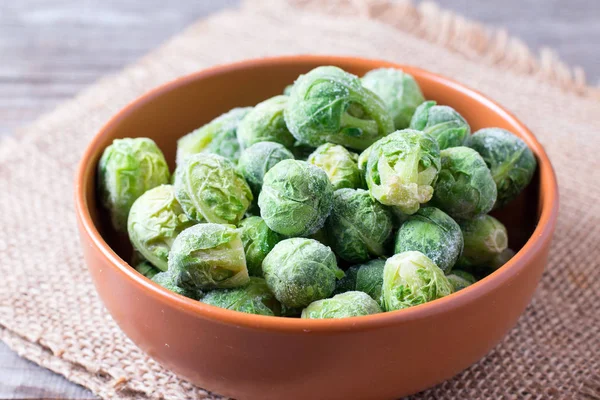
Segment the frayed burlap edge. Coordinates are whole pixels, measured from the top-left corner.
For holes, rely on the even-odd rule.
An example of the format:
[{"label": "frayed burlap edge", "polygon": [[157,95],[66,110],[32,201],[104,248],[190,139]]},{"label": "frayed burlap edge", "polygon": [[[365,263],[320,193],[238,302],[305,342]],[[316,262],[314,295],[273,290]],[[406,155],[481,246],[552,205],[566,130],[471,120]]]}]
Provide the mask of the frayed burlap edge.
[{"label": "frayed burlap edge", "polygon": [[[399,30],[419,37],[451,50],[470,60],[489,66],[516,73],[529,75],[557,86],[564,90],[600,100],[600,87],[587,85],[584,70],[578,66],[571,66],[562,60],[554,50],[543,46],[537,55],[520,39],[510,35],[503,29],[494,29],[443,8],[434,2],[428,1],[421,2],[416,6],[412,0],[332,0],[328,1],[316,0],[289,0],[296,8],[342,17],[351,15],[376,20],[392,26]],[[247,0],[245,5],[255,7],[258,2],[254,0]],[[274,5],[275,1],[260,2],[264,6],[268,3]]]}]

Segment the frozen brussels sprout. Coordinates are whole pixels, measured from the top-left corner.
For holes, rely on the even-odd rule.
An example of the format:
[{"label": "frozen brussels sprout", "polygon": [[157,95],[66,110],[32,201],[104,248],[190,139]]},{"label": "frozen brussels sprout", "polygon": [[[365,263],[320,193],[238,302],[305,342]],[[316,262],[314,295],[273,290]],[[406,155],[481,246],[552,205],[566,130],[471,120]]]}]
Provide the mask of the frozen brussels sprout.
[{"label": "frozen brussels sprout", "polygon": [[127,220],[130,209],[136,199],[148,190],[160,185],[169,183],[170,175],[169,168],[163,154],[154,141],[148,138],[126,138],[114,140],[112,144],[105,149],[99,161],[98,168],[98,188],[102,204],[110,212],[111,222],[115,229],[122,232],[127,231]]},{"label": "frozen brussels sprout", "polygon": [[421,104],[416,110],[413,116],[410,124],[410,128],[422,131],[434,137],[438,143],[441,150],[452,147],[461,146],[470,133],[470,127],[466,120],[456,111],[449,106],[437,105],[435,101],[428,101]]},{"label": "frozen brussels sprout", "polygon": [[368,187],[371,195],[384,205],[395,206],[402,212],[409,215],[415,213],[419,208],[421,204],[429,201],[433,194],[433,186],[436,180],[440,166],[440,152],[436,141],[430,136],[421,132],[407,129],[395,132],[377,142],[369,152],[365,176]]},{"label": "frozen brussels sprout", "polygon": [[408,128],[412,117],[416,109],[425,99],[418,84],[412,76],[399,69],[389,68],[380,68],[368,72],[362,79],[362,85],[371,90],[381,98],[386,105],[388,111],[394,121],[395,129],[401,129]]},{"label": "frozen brussels sprout", "polygon": [[394,253],[401,253],[407,251],[419,251],[427,256],[441,269],[446,273],[450,271],[458,259],[463,249],[463,239],[460,227],[452,218],[442,211],[434,207],[425,207],[407,218],[409,219],[402,224],[396,235]]},{"label": "frozen brussels sprout", "polygon": [[336,295],[331,298],[315,301],[308,305],[302,312],[301,318],[306,319],[321,319],[340,318],[353,317],[381,313],[382,311],[377,302],[364,292],[358,291],[349,291]]},{"label": "frozen brussels sprout", "polygon": [[281,314],[281,306],[267,285],[264,279],[255,277],[251,277],[249,282],[246,286],[230,289],[216,289],[207,293],[201,300],[204,303],[231,310],[258,315],[277,316]]},{"label": "frozen brussels sprout", "polygon": [[185,289],[176,285],[174,278],[170,272],[160,272],[155,275],[151,278],[154,282],[167,289],[177,294],[196,300],[200,299],[203,295],[202,291],[198,289]]},{"label": "frozen brussels sprout", "polygon": [[358,188],[362,186],[362,179],[357,164],[358,155],[350,152],[342,146],[327,143],[318,147],[308,158],[308,162],[324,170],[333,186],[334,190],[345,188]]},{"label": "frozen brussels sprout", "polygon": [[379,305],[383,307],[382,300],[383,274],[386,260],[382,259],[375,259],[359,266],[356,278],[356,290],[361,291],[367,294],[376,301]]},{"label": "frozen brussels sprout", "polygon": [[173,276],[175,285],[189,290],[223,288],[230,288],[242,286],[248,283],[249,279],[244,250],[240,232],[234,226],[209,223],[203,223],[192,226],[179,234],[172,245],[168,260],[168,272]]},{"label": "frozen brussels sprout", "polygon": [[347,292],[356,290],[356,281],[357,275],[360,265],[355,265],[348,268],[345,272],[345,276],[337,281],[335,287],[333,294],[334,295]]},{"label": "frozen brussels sprout", "polygon": [[441,269],[434,264],[426,255],[415,250],[397,254],[387,260],[384,268],[382,296],[383,306],[386,311],[392,311],[418,305],[452,294],[453,288]]},{"label": "frozen brussels sprout", "polygon": [[385,259],[373,259],[366,263],[352,266],[345,272],[345,276],[337,282],[334,294],[342,293],[355,290],[363,292],[367,294],[381,306],[381,296],[383,281],[383,272],[385,264]]},{"label": "frozen brussels sprout", "polygon": [[322,227],[331,210],[333,199],[333,188],[324,171],[304,161],[290,160],[283,160],[270,169],[264,176],[263,186],[258,202],[261,212],[261,216],[269,227],[274,231],[286,236],[305,236],[313,234]]},{"label": "frozen brussels sprout", "polygon": [[128,234],[133,247],[155,266],[162,271],[166,271],[168,255],[172,244],[179,233],[185,229],[195,224],[185,213],[175,197],[173,185],[162,185],[147,191],[135,201],[130,211],[128,221]]},{"label": "frozen brussels sprout", "polygon": [[506,248],[499,254],[494,257],[489,264],[489,266],[492,270],[496,270],[498,269],[508,262],[516,254],[515,251],[509,248]]},{"label": "frozen brussels sprout", "polygon": [[258,142],[269,141],[279,143],[286,147],[292,147],[295,141],[286,124],[284,117],[284,111],[288,104],[288,96],[283,95],[279,95],[266,100],[260,103],[251,111],[246,116],[239,125],[237,135],[242,148],[246,148]]},{"label": "frozen brussels sprout", "polygon": [[248,113],[253,108],[249,107],[235,108],[188,134],[180,138],[177,142],[177,151],[176,158],[177,164],[181,164],[187,156],[199,153],[212,153],[220,155],[236,163],[240,153],[240,147],[236,133],[240,122]]},{"label": "frozen brussels sprout", "polygon": [[381,256],[385,254],[386,247],[393,228],[391,212],[370,196],[368,191],[361,189],[341,189],[334,192],[333,200],[333,208],[326,222],[327,235],[334,252],[342,259],[353,262],[359,262],[366,261],[374,256]]},{"label": "frozen brussels sprout", "polygon": [[454,292],[461,290],[475,283],[476,281],[475,277],[471,274],[465,271],[459,270],[455,270],[450,274],[445,276],[452,286]]},{"label": "frozen brussels sprout", "polygon": [[498,196],[494,208],[500,208],[514,199],[531,181],[537,165],[535,157],[525,142],[510,132],[500,128],[486,128],[478,131],[468,138],[466,145],[479,153],[491,171],[492,176],[497,187]]},{"label": "frozen brussels sprout", "polygon": [[157,274],[161,272],[160,270],[153,265],[148,261],[146,259],[134,264],[134,269],[141,274],[146,277],[150,279],[151,279]]},{"label": "frozen brussels sprout", "polygon": [[187,157],[184,163],[177,167],[174,185],[176,197],[186,214],[192,219],[200,222],[204,221],[225,224],[237,224],[241,219],[253,200],[253,196],[250,188],[241,174],[237,172],[233,163],[224,157],[214,154],[195,154]]},{"label": "frozen brussels sprout", "polygon": [[269,228],[261,217],[255,216],[244,219],[240,222],[239,227],[241,234],[241,238],[244,248],[248,271],[251,276],[262,276],[262,263],[267,254],[272,250],[275,245],[283,239],[281,235],[273,231]]},{"label": "frozen brussels sprout", "polygon": [[279,242],[267,256],[264,260],[262,266],[265,279],[269,287],[279,301],[288,308],[306,307],[314,301],[329,297],[334,291],[336,280],[344,277],[344,272],[338,268],[334,253],[327,247],[315,240],[303,238],[291,238]]},{"label": "frozen brussels sprout", "polygon": [[472,149],[463,146],[446,149],[441,151],[441,157],[442,165],[435,188],[431,204],[441,209],[456,219],[469,219],[490,212],[496,200],[496,187],[489,169],[479,154]]},{"label": "frozen brussels sprout", "polygon": [[285,118],[288,128],[297,140],[315,147],[328,142],[342,145],[351,149],[363,150],[376,141],[394,130],[394,124],[383,101],[369,89],[363,87],[359,78],[335,66],[321,66],[298,78],[291,91],[287,109],[285,111]]},{"label": "frozen brussels sprout", "polygon": [[252,190],[253,194],[257,198],[262,187],[264,174],[280,161],[287,159],[294,159],[293,154],[281,144],[273,142],[260,142],[254,144],[243,151],[238,162],[238,170],[244,177]]},{"label": "frozen brussels sprout", "polygon": [[463,253],[458,262],[458,265],[466,267],[487,265],[503,252],[507,248],[508,242],[507,230],[503,224],[495,218],[489,215],[483,215],[470,220],[465,220],[459,222],[464,238],[464,248]]}]

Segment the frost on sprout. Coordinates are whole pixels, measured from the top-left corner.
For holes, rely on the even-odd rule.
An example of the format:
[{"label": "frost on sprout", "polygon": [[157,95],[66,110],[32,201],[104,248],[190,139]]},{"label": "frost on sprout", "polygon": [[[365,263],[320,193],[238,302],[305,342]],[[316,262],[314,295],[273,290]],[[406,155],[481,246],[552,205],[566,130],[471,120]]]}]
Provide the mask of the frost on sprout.
[{"label": "frost on sprout", "polygon": [[153,140],[146,138],[126,138],[114,140],[112,144],[105,149],[98,163],[98,189],[102,203],[109,212],[113,226],[118,231],[125,232],[127,228],[127,220],[129,211],[135,200],[148,190],[160,185],[169,183],[170,173],[164,156]]},{"label": "frost on sprout", "polygon": [[308,158],[308,162],[324,170],[333,186],[335,190],[343,188],[350,188],[354,189],[362,186],[363,181],[357,165],[358,155],[350,152],[341,145],[335,145],[330,143],[326,143],[318,147]]},{"label": "frost on sprout", "polygon": [[366,179],[371,195],[382,204],[390,206],[395,206],[402,212],[409,215],[415,213],[422,203],[429,201],[433,195],[433,184],[435,183],[440,166],[440,157],[438,145],[433,138],[421,132],[407,129],[393,133],[375,143],[369,152],[366,170]]},{"label": "frost on sprout", "polygon": [[256,199],[261,191],[264,176],[271,168],[281,161],[287,159],[294,159],[292,152],[282,145],[274,142],[265,141],[254,144],[247,148],[243,151],[238,162],[238,170],[244,177],[251,188]]},{"label": "frost on sprout", "polygon": [[274,231],[286,236],[307,236],[316,232],[322,227],[332,208],[333,194],[333,187],[324,171],[304,161],[290,160],[283,160],[270,169],[264,176],[263,187],[258,200],[261,216],[269,227]]},{"label": "frost on sprout", "polygon": [[244,219],[240,222],[239,227],[246,257],[247,267],[250,275],[259,277],[263,275],[262,270],[262,263],[264,259],[277,243],[281,241],[283,237],[269,228],[261,217],[255,216]]},{"label": "frost on sprout", "polygon": [[128,219],[128,234],[133,247],[146,259],[160,270],[166,271],[168,255],[172,244],[179,233],[185,229],[195,224],[185,213],[176,199],[172,185],[161,185],[146,192],[136,200],[131,208]]},{"label": "frost on sprout", "polygon": [[500,208],[516,198],[519,194],[531,181],[537,166],[536,158],[525,142],[507,130],[499,128],[485,128],[476,132],[467,140],[466,145],[479,153],[491,171],[492,176],[497,188],[497,199],[493,208]]},{"label": "frost on sprout", "polygon": [[507,249],[508,243],[508,238],[507,231],[504,225],[495,218],[489,215],[483,215],[470,220],[464,220],[459,222],[464,238],[464,248],[463,253],[457,264],[464,267],[475,266],[488,266]]},{"label": "frost on sprout", "polygon": [[387,260],[384,268],[382,296],[384,309],[390,311],[416,306],[448,295],[453,292],[453,288],[441,269],[436,266],[426,255],[417,251],[407,251],[393,256]]},{"label": "frost on sprout", "polygon": [[174,278],[174,283],[178,286],[189,290],[239,287],[248,283],[249,279],[244,250],[239,231],[234,226],[210,223],[201,223],[186,229],[175,239],[170,251],[168,261],[168,271]]},{"label": "frost on sprout", "polygon": [[260,103],[245,116],[239,125],[237,134],[240,144],[244,149],[256,143],[267,141],[279,143],[288,148],[292,147],[295,140],[288,128],[284,119],[284,111],[288,105],[288,96],[280,95],[271,98]]},{"label": "frost on sprout", "polygon": [[455,270],[450,274],[445,276],[452,286],[454,292],[461,290],[475,283],[476,281],[475,277],[471,274],[465,271],[461,270]]},{"label": "frost on sprout", "polygon": [[363,87],[359,78],[335,66],[321,66],[298,78],[291,90],[288,106],[285,112],[286,123],[291,132],[297,140],[315,147],[328,142],[342,145],[350,149],[362,150],[394,130],[394,123],[386,108],[385,103],[374,93],[367,88]]},{"label": "frost on sprout", "polygon": [[445,272],[450,271],[458,259],[463,249],[463,239],[460,227],[452,218],[442,211],[434,207],[426,207],[420,209],[417,213],[410,216],[401,226],[396,235],[395,246],[394,253],[401,253],[407,251],[420,251],[426,255],[440,268]]},{"label": "frost on sprout", "polygon": [[281,306],[267,285],[264,279],[255,277],[251,277],[247,285],[241,287],[230,289],[216,289],[206,294],[201,300],[204,303],[230,310],[259,315],[278,316],[281,314]]},{"label": "frost on sprout", "polygon": [[416,110],[413,116],[410,124],[410,128],[422,131],[434,137],[438,144],[441,150],[452,147],[461,146],[470,134],[470,127],[466,120],[455,110],[449,106],[437,105],[435,101],[427,101],[420,105]]},{"label": "frost on sprout", "polygon": [[180,138],[177,142],[177,152],[176,159],[178,165],[183,163],[188,156],[199,153],[212,153],[220,155],[236,163],[240,154],[240,147],[237,136],[237,130],[240,122],[248,113],[253,107],[244,107],[242,108],[235,108],[188,134]]},{"label": "frost on sprout", "polygon": [[425,99],[418,84],[410,74],[406,73],[399,69],[389,68],[381,68],[370,71],[361,79],[364,86],[372,91],[382,99],[385,104],[388,111],[394,122],[395,129],[401,129],[408,128],[412,117],[416,109]]},{"label": "frost on sprout", "polygon": [[497,193],[495,184],[489,170],[484,161],[478,153],[472,149],[463,146],[441,150],[441,168],[435,188],[431,204],[441,209],[455,219],[468,219],[485,214],[491,210],[496,200]]},{"label": "frost on sprout", "polygon": [[388,240],[391,234],[393,226],[391,213],[386,208],[371,197],[368,192],[362,189],[341,189],[334,192],[333,207],[330,215],[326,222],[327,237],[333,249],[340,258],[353,262],[361,262],[366,261],[373,256],[381,256],[385,254]]},{"label": "frost on sprout", "polygon": [[174,183],[176,197],[186,214],[192,219],[199,222],[207,222],[227,224],[228,223],[235,224],[239,222],[254,199],[250,188],[242,176],[228,159],[214,154],[195,154],[186,158],[185,162],[177,168]]},{"label": "frost on sprout", "polygon": [[336,295],[334,297],[313,302],[306,307],[302,312],[301,318],[308,319],[317,319],[340,318],[363,316],[382,312],[376,301],[371,298],[368,294],[360,291],[350,291]]},{"label": "frost on sprout", "polygon": [[278,300],[287,307],[292,308],[305,307],[314,301],[326,298],[332,295],[336,281],[344,276],[344,272],[338,268],[335,256],[331,249],[312,239],[298,238],[291,238],[279,242],[267,256],[262,263],[263,273],[267,284]]}]

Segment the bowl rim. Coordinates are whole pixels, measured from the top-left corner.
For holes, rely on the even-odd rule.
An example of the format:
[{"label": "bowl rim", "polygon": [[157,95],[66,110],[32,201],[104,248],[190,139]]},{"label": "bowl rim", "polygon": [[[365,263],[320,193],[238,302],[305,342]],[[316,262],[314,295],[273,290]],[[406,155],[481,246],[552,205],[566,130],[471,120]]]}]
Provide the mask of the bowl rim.
[{"label": "bowl rim", "polygon": [[[81,235],[85,234],[108,263],[121,274],[121,278],[130,280],[155,298],[194,316],[225,324],[231,324],[242,327],[283,332],[335,332],[351,330],[368,330],[412,320],[421,319],[464,306],[499,287],[519,273],[521,269],[526,268],[532,258],[544,248],[543,244],[550,240],[555,228],[558,210],[558,188],[555,173],[545,150],[530,130],[511,113],[479,92],[444,76],[412,66],[376,59],[347,56],[307,55],[300,55],[269,57],[246,60],[213,66],[169,81],[147,92],[129,103],[110,119],[94,136],[86,148],[77,168],[75,179],[75,207]],[[477,101],[517,127],[536,156],[540,173],[540,183],[543,189],[542,208],[538,223],[531,236],[517,254],[503,266],[478,282],[460,291],[424,304],[405,309],[365,316],[322,320],[278,317],[249,314],[221,308],[190,299],[167,290],[140,274],[116,254],[104,240],[94,224],[88,207],[86,190],[89,180],[93,178],[101,151],[100,142],[107,131],[137,108],[166,92],[197,80],[232,71],[280,65],[307,64],[333,65],[350,63],[371,68],[389,67],[401,69],[409,73],[451,88]]]}]

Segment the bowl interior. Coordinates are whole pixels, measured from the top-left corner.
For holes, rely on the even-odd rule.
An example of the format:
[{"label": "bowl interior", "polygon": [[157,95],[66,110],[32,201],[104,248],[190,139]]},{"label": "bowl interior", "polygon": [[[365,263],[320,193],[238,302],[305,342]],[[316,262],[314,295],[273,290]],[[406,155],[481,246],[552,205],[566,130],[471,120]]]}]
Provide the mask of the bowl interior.
[{"label": "bowl interior", "polygon": [[[453,107],[467,119],[473,131],[486,127],[500,127],[510,130],[525,140],[535,153],[539,146],[522,125],[495,104],[476,92],[449,80],[416,68],[397,65],[382,61],[332,57],[290,57],[242,63],[212,69],[185,77],[150,92],[127,107],[111,120],[94,140],[92,157],[88,160],[95,168],[88,168],[89,174],[93,175],[98,160],[103,150],[116,138],[133,137],[148,137],[154,140],[163,151],[172,169],[174,168],[177,139],[234,107],[254,105],[274,95],[281,94],[285,86],[293,82],[300,75],[319,65],[336,65],[360,77],[373,68],[386,67],[401,67],[415,77],[427,98]],[[506,225],[509,233],[509,246],[516,252],[525,244],[532,234],[540,217],[543,201],[538,169],[533,181],[519,197],[506,207],[492,213]],[[95,192],[95,176],[88,176],[85,183],[87,205],[94,224],[108,245],[127,263],[130,259],[132,249],[126,235],[116,233],[110,225],[107,213],[98,204]]]}]

